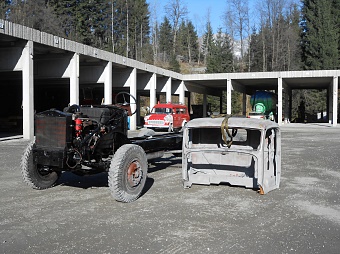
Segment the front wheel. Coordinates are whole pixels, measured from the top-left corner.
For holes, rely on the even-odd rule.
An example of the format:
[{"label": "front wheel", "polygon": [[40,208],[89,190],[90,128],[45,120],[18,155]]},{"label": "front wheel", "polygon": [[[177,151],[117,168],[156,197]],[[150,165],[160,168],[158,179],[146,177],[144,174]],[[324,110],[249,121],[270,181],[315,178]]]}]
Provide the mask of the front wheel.
[{"label": "front wheel", "polygon": [[24,182],[25,182],[30,186],[35,189],[46,189],[54,186],[59,178],[60,174],[54,171],[51,171],[47,168],[45,168],[36,164],[33,159],[33,154],[32,150],[35,145],[35,141],[31,141],[28,145],[22,157],[21,162],[21,170]]},{"label": "front wheel", "polygon": [[147,176],[147,160],[146,155],[144,151],[140,146],[131,144],[127,144],[122,146],[118,149],[114,155],[110,165],[108,180],[108,183],[112,196],[118,201],[127,203],[132,202],[139,198],[145,185]]}]

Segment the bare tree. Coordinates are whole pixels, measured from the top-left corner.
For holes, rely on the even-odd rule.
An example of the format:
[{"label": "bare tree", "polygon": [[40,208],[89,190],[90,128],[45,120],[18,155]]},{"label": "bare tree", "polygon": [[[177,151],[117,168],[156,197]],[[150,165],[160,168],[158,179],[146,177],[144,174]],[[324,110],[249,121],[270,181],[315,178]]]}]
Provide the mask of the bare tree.
[{"label": "bare tree", "polygon": [[153,59],[154,63],[155,63],[157,59],[159,46],[159,42],[158,38],[159,36],[158,32],[159,28],[159,24],[158,22],[157,15],[159,7],[159,3],[157,2],[153,2],[155,3],[150,3],[149,8],[150,13],[151,29],[151,34],[152,42],[151,40],[152,45],[153,55]]},{"label": "bare tree", "polygon": [[126,57],[129,57],[129,11],[128,0],[126,0]]},{"label": "bare tree", "polygon": [[227,27],[227,31],[232,37],[234,41],[233,47],[235,51],[235,40],[240,40],[240,57],[241,63],[240,70],[243,71],[244,69],[244,63],[243,59],[245,54],[244,55],[245,45],[245,40],[249,35],[249,7],[248,0],[227,0],[227,9],[224,15],[224,21]]},{"label": "bare tree", "polygon": [[[198,34],[198,36],[201,36],[204,32],[204,25],[200,17],[200,15],[199,17],[196,13],[196,15],[194,15],[195,24],[195,28]],[[199,51],[198,52],[198,65],[200,65],[201,55],[202,50],[201,49],[202,45],[202,41],[200,39],[198,42]],[[209,9],[208,10],[209,12]]]},{"label": "bare tree", "polygon": [[188,13],[187,7],[182,0],[169,0],[169,1],[165,7],[165,9],[169,16],[169,20],[171,21],[173,29],[173,53],[175,53],[177,37],[177,33],[179,28],[180,22],[183,19],[185,19]]},{"label": "bare tree", "polygon": [[264,0],[260,1],[258,0],[258,6],[260,10],[261,16],[263,18],[263,22],[261,22],[261,27],[266,29],[266,33],[263,39],[268,39],[266,47],[269,51],[267,55],[271,57],[268,60],[268,66],[270,70],[280,70],[280,52],[284,45],[283,41],[285,32],[284,29],[286,29],[284,25],[284,10],[288,5],[288,1],[282,0]]}]

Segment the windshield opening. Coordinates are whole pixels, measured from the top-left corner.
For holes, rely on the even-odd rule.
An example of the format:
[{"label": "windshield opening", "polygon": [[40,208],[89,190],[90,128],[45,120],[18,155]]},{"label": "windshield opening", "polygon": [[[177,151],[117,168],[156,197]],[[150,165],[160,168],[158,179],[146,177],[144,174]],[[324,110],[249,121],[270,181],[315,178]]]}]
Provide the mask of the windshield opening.
[{"label": "windshield opening", "polygon": [[151,112],[151,113],[156,114],[170,114],[172,113],[172,109],[170,108],[153,108]]}]

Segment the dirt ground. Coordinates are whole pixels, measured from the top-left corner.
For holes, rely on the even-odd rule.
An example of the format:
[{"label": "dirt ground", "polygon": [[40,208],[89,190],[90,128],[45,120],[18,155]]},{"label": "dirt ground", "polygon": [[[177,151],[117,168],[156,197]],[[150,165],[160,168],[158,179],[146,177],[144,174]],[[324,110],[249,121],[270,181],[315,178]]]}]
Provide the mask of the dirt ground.
[{"label": "dirt ground", "polygon": [[280,188],[265,195],[259,195],[255,190],[225,185],[211,186],[194,185],[191,189],[183,189],[181,181],[181,159],[168,156],[150,165],[146,189],[144,195],[135,202],[129,204],[116,202],[110,195],[107,183],[107,174],[79,177],[69,173],[64,173],[56,187],[41,191],[30,189],[22,180],[20,169],[20,159],[27,142],[21,139],[0,141],[0,253],[172,253],[340,253],[340,127],[331,127],[324,125],[308,125],[290,124],[282,127],[282,176]]}]

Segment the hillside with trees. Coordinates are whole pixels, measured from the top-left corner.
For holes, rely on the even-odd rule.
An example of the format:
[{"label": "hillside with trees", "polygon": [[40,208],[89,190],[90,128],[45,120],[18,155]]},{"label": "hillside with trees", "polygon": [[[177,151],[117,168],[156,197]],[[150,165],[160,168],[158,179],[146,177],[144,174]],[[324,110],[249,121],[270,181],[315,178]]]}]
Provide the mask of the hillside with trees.
[{"label": "hillside with trees", "polygon": [[[227,0],[222,21],[224,25],[216,31],[212,29],[208,10],[199,17],[205,20],[200,28],[195,20],[190,20],[188,15],[190,11],[183,0],[167,0],[165,6],[166,17],[157,17],[157,7],[149,4],[145,0],[5,0],[0,2],[0,18],[30,27],[134,59],[182,73],[252,72],[339,69],[340,31],[339,21],[340,13],[340,0],[256,0],[256,9],[250,9],[249,0]],[[297,114],[299,100],[305,100],[307,114],[326,109],[326,91],[298,90],[293,92],[293,114]],[[241,109],[238,105],[240,94],[233,93],[233,107],[236,113]],[[208,99],[211,103],[215,98]]]}]

